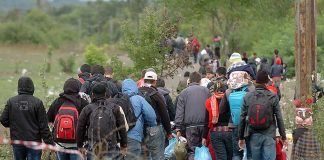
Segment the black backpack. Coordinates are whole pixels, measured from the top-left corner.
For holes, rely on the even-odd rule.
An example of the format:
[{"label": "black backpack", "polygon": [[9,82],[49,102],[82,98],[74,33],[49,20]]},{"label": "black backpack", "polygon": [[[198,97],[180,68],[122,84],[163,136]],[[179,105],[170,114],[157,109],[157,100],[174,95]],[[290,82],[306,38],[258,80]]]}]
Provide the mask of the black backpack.
[{"label": "black backpack", "polygon": [[148,91],[144,89],[141,89],[140,87],[139,91],[139,95],[143,97],[155,110],[156,105],[152,100],[151,96],[152,96],[158,93],[159,92],[155,90],[149,91]]},{"label": "black backpack", "polygon": [[129,130],[135,127],[137,119],[138,119],[135,115],[132,104],[131,105],[130,97],[128,95],[120,93],[119,93],[113,98],[108,99],[108,101],[113,103],[121,107],[122,108],[125,115],[126,120],[129,127]]},{"label": "black backpack", "polygon": [[93,106],[94,108],[91,114],[90,115],[90,124],[88,130],[88,139],[90,140],[90,144],[93,146],[98,146],[98,144],[107,147],[111,146],[111,144],[117,144],[117,135],[116,118],[113,112],[113,107],[114,109],[115,105],[107,101],[99,101],[99,106]]},{"label": "black backpack", "polygon": [[252,93],[253,95],[253,102],[251,106],[249,106],[248,111],[248,122],[250,127],[255,130],[263,130],[267,129],[271,126],[274,121],[273,108],[269,100],[268,96],[261,92],[256,91]]}]

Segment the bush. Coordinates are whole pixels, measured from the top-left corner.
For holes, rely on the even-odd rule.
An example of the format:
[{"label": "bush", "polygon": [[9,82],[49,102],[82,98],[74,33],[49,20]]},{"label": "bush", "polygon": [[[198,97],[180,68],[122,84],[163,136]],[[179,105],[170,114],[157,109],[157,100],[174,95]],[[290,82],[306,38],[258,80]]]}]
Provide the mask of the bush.
[{"label": "bush", "polygon": [[73,72],[73,68],[75,64],[75,59],[74,55],[70,55],[72,56],[69,56],[66,60],[62,58],[59,59],[59,63],[62,68],[62,71],[66,73],[71,73]]},{"label": "bush", "polygon": [[105,53],[104,52],[105,47],[99,47],[93,44],[89,44],[86,48],[84,53],[85,59],[87,64],[92,65],[97,65],[95,64],[102,65],[106,64],[107,60],[107,57]]},{"label": "bush", "polygon": [[319,142],[321,145],[321,152],[324,153],[324,132],[323,128],[324,124],[324,98],[321,98],[317,103],[313,105],[313,127],[314,129]]}]

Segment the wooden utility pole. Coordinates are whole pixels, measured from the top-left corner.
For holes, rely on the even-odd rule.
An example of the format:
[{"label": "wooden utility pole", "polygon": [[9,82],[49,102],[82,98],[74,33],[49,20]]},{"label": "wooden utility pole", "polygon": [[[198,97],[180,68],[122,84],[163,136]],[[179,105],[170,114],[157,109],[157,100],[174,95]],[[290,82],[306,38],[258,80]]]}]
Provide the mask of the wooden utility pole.
[{"label": "wooden utility pole", "polygon": [[295,44],[295,65],[297,82],[296,89],[296,94],[297,98],[305,97],[309,97],[312,95],[311,84],[312,84],[311,79],[312,74],[315,74],[316,79],[316,65],[317,59],[316,61],[317,56],[316,49],[317,44],[316,31],[316,0],[296,0],[295,9],[296,7],[296,21]]}]

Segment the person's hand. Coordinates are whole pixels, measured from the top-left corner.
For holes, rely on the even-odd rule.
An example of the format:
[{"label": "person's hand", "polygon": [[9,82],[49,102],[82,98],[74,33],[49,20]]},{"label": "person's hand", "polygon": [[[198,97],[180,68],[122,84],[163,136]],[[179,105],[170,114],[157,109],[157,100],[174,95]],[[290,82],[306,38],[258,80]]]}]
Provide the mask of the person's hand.
[{"label": "person's hand", "polygon": [[172,139],[173,138],[172,134],[167,134],[166,136],[168,140]]},{"label": "person's hand", "polygon": [[82,155],[86,155],[87,153],[87,152],[86,148],[78,148],[79,151]]},{"label": "person's hand", "polygon": [[285,152],[288,148],[288,141],[286,140],[281,141],[283,142],[283,150],[285,150]]},{"label": "person's hand", "polygon": [[207,146],[207,140],[204,138],[202,138],[202,145]]},{"label": "person's hand", "polygon": [[179,130],[176,132],[177,138],[181,137],[181,132]]},{"label": "person's hand", "polygon": [[121,154],[124,156],[126,156],[127,152],[127,147],[121,147]]},{"label": "person's hand", "polygon": [[245,140],[239,140],[238,144],[241,152],[241,150],[244,150],[245,144]]}]

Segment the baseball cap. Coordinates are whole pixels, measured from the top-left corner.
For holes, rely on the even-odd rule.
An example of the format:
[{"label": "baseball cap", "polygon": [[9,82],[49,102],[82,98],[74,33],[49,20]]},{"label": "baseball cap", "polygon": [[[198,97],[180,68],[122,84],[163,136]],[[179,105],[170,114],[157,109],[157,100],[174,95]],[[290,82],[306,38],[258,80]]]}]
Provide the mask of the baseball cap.
[{"label": "baseball cap", "polygon": [[149,71],[145,73],[144,80],[157,80],[157,74],[155,72]]}]

